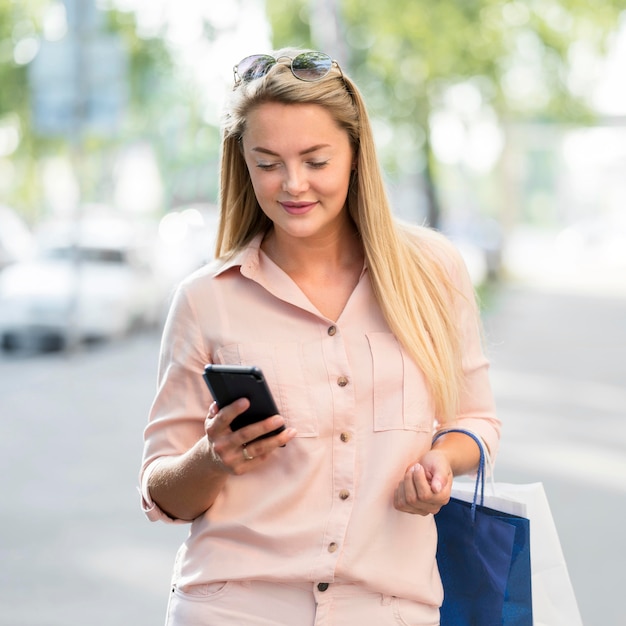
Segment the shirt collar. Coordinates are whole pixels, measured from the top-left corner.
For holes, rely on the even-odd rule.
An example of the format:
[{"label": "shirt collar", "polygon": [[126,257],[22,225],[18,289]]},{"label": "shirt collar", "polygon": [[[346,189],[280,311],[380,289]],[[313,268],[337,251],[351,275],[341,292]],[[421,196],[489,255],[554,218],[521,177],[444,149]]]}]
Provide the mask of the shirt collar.
[{"label": "shirt collar", "polygon": [[262,233],[255,236],[247,245],[232,256],[219,264],[213,273],[214,277],[218,276],[232,268],[239,267],[241,272],[244,276],[251,276],[257,273],[259,266],[260,247],[264,234]]},{"label": "shirt collar", "polygon": [[[257,275],[260,265],[260,247],[265,235],[264,233],[260,233],[253,238],[246,246],[224,261],[220,262],[212,275],[216,277],[234,267],[240,267],[242,275],[252,278]],[[367,260],[364,260],[364,265],[361,273],[361,277],[368,269]]]}]

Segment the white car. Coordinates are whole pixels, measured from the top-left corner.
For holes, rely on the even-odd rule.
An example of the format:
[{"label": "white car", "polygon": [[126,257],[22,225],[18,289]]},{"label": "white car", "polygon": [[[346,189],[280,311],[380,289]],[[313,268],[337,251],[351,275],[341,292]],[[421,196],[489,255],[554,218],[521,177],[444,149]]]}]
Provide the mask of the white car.
[{"label": "white car", "polygon": [[137,325],[152,324],[160,320],[164,305],[164,294],[152,269],[148,248],[138,243],[132,229],[123,224],[104,219],[81,223],[78,234],[70,238],[68,229],[47,238],[36,256],[31,260],[13,264],[0,272],[0,343],[5,350],[22,347],[59,348],[70,342],[107,338],[124,335]]},{"label": "white car", "polygon": [[28,257],[32,253],[34,245],[33,236],[22,219],[18,215],[16,211],[4,205],[0,205],[0,270],[6,266]]}]

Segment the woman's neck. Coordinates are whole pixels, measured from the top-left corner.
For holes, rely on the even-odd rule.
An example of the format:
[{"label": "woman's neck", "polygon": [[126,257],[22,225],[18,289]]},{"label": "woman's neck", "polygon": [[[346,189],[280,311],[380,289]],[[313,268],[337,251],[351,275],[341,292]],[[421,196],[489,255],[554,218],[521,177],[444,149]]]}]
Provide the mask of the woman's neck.
[{"label": "woman's neck", "polygon": [[330,235],[313,238],[296,238],[286,236],[282,233],[272,230],[266,235],[261,245],[262,250],[284,271],[293,277],[299,275],[330,274],[358,266],[359,272],[363,264],[363,249],[358,233],[353,227],[342,232],[336,232]]},{"label": "woman's neck", "polygon": [[269,233],[262,244],[262,249],[270,258],[277,265],[297,284],[300,289],[321,314],[334,321],[338,320],[358,283],[362,272],[364,254],[358,233],[354,230],[341,236],[312,241],[311,239],[288,241],[283,239],[274,232]]}]

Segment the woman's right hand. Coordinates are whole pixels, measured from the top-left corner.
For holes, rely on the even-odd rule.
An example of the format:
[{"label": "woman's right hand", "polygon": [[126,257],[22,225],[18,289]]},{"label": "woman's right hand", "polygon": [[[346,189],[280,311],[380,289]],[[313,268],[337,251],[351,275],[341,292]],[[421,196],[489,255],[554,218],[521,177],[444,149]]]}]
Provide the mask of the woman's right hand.
[{"label": "woman's right hand", "polygon": [[166,514],[175,519],[191,521],[211,507],[230,475],[241,475],[253,470],[266,461],[275,450],[284,445],[296,435],[294,428],[288,428],[277,435],[247,444],[256,438],[275,429],[285,422],[279,414],[233,432],[229,427],[232,420],[248,408],[248,400],[242,398],[220,410],[215,405],[211,406],[205,422],[206,435],[184,454],[163,459],[150,476],[148,486],[152,499]]},{"label": "woman's right hand", "polygon": [[242,475],[254,469],[264,462],[277,448],[285,446],[298,432],[292,428],[287,428],[277,435],[254,441],[259,437],[275,430],[286,423],[281,415],[275,415],[235,431],[231,430],[230,425],[232,421],[249,407],[249,401],[245,398],[241,398],[219,410],[215,401],[210,407],[205,423],[205,428],[210,450],[213,456],[213,462],[219,465],[225,473],[236,475]]}]

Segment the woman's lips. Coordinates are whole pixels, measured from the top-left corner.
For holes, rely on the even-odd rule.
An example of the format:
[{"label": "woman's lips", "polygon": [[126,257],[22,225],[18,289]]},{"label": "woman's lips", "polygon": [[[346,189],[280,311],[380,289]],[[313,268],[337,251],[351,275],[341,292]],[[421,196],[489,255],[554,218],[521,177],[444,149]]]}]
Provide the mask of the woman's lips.
[{"label": "woman's lips", "polygon": [[298,215],[306,213],[310,210],[317,205],[317,202],[280,202],[280,204],[287,213],[294,215]]}]

